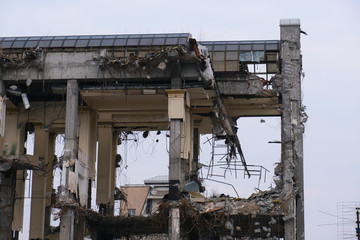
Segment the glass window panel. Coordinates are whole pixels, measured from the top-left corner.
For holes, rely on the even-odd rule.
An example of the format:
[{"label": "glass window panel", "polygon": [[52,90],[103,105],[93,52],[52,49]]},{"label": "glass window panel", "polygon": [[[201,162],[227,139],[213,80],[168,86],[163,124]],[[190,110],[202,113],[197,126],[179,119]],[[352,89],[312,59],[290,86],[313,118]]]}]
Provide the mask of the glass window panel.
[{"label": "glass window panel", "polygon": [[266,60],[264,58],[265,52],[263,51],[254,51],[253,54],[253,61],[258,62]]},{"label": "glass window panel", "polygon": [[246,50],[250,51],[251,49],[251,45],[240,45],[240,50]]},{"label": "glass window panel", "polygon": [[13,41],[17,38],[13,37],[7,37],[3,39],[6,41]]},{"label": "glass window panel", "polygon": [[181,45],[186,45],[188,41],[187,38],[179,38],[179,40],[178,44]]},{"label": "glass window panel", "polygon": [[55,37],[48,36],[44,36],[46,37],[41,37],[41,40],[51,40]]},{"label": "glass window panel", "polygon": [[165,39],[163,38],[155,38],[153,41],[153,45],[164,45],[165,43]]},{"label": "glass window panel", "polygon": [[226,52],[226,60],[238,60],[239,59],[238,56],[238,52]]},{"label": "glass window panel", "polygon": [[19,37],[15,40],[20,41],[24,41],[28,39],[28,37]]},{"label": "glass window panel", "polygon": [[97,36],[92,36],[91,39],[103,39],[104,36],[103,36],[95,35]]},{"label": "glass window panel", "polygon": [[40,37],[30,37],[29,40],[40,40],[42,38]]},{"label": "glass window panel", "polygon": [[10,48],[13,42],[14,41],[4,41],[0,43],[0,48]]},{"label": "glass window panel", "polygon": [[169,37],[176,38],[180,37],[180,34],[167,34],[167,37],[171,38]]},{"label": "glass window panel", "polygon": [[88,35],[85,36],[80,36],[79,39],[90,39],[92,37]]},{"label": "glass window panel", "polygon": [[214,69],[214,71],[225,71],[224,64],[224,62],[213,62],[212,65]]},{"label": "glass window panel", "polygon": [[129,46],[135,46],[139,45],[139,40],[141,39],[138,39],[134,38],[136,39],[129,38],[127,44]]},{"label": "glass window panel", "polygon": [[155,35],[155,38],[164,38],[167,36],[164,34],[159,34]]},{"label": "glass window panel", "polygon": [[141,35],[138,34],[134,35],[129,35],[129,38],[140,38],[143,36]]},{"label": "glass window panel", "polygon": [[259,50],[265,50],[264,45],[265,44],[254,44],[253,46],[253,50],[256,50],[254,51]]},{"label": "glass window panel", "polygon": [[238,61],[226,61],[226,71],[238,71]]},{"label": "glass window panel", "polygon": [[238,45],[227,45],[227,50],[237,51],[238,49]]},{"label": "glass window panel", "polygon": [[243,62],[251,62],[252,60],[252,52],[250,51],[246,51],[248,52],[240,52],[239,60]]},{"label": "glass window panel", "polygon": [[12,48],[23,48],[25,44],[25,41],[15,41],[12,46]]},{"label": "glass window panel", "polygon": [[140,36],[142,37],[140,38],[153,38],[156,36],[153,34],[144,34]]},{"label": "glass window panel", "polygon": [[222,51],[220,50],[224,51],[226,46],[227,45],[214,45],[214,51]]},{"label": "glass window panel", "polygon": [[213,58],[212,56],[213,61],[223,61],[225,60],[224,55],[225,57],[225,53],[223,52],[213,52]]},{"label": "glass window panel", "polygon": [[75,47],[76,41],[77,40],[68,39],[64,41],[63,47]]},{"label": "glass window panel", "polygon": [[26,42],[25,47],[26,48],[32,48],[37,46],[38,42],[39,41],[30,41],[30,40]]},{"label": "glass window panel", "polygon": [[54,37],[54,40],[63,40],[67,37],[63,36],[58,36]]},{"label": "glass window panel", "polygon": [[266,50],[279,50],[278,44],[267,44],[266,46]]},{"label": "glass window panel", "polygon": [[267,52],[266,55],[266,60],[269,61],[278,61],[278,53],[274,52]]},{"label": "glass window panel", "polygon": [[112,39],[117,37],[114,35],[107,35],[103,37],[105,38],[103,39]]},{"label": "glass window panel", "polygon": [[129,35],[117,35],[116,38],[122,39],[126,38],[125,39],[129,38]]},{"label": "glass window panel", "polygon": [[79,39],[76,43],[76,47],[87,47],[89,40],[81,39]]},{"label": "glass window panel", "polygon": [[152,39],[150,38],[144,38],[140,40],[140,45],[151,45],[152,41]]},{"label": "glass window panel", "polygon": [[255,69],[254,64],[248,64],[248,71],[252,73],[256,72],[255,71]]},{"label": "glass window panel", "polygon": [[270,73],[277,73],[278,71],[278,65],[275,63],[271,63],[267,64],[267,71]]},{"label": "glass window panel", "polygon": [[255,64],[255,73],[264,73],[268,72],[266,70],[266,64]]},{"label": "glass window panel", "polygon": [[102,44],[101,42],[101,46],[113,46],[114,42],[114,39],[103,39]]},{"label": "glass window panel", "polygon": [[265,74],[257,74],[257,76],[266,80],[267,80],[267,75]]},{"label": "glass window panel", "polygon": [[79,38],[78,36],[67,36],[66,39],[69,40],[75,40]]},{"label": "glass window panel", "polygon": [[206,45],[200,44],[206,47],[209,51],[212,51],[213,50],[213,46],[211,45]]},{"label": "glass window panel", "polygon": [[51,41],[49,40],[43,40],[39,41],[38,47],[42,48],[46,48],[50,46]]},{"label": "glass window panel", "polygon": [[99,47],[101,43],[101,39],[91,39],[88,45],[90,47]]},{"label": "glass window panel", "polygon": [[50,45],[50,47],[61,47],[63,43],[63,40],[53,40]]},{"label": "glass window panel", "polygon": [[127,41],[127,39],[116,39],[114,42],[114,46],[125,46]]},{"label": "glass window panel", "polygon": [[179,38],[167,38],[165,44],[166,45],[177,45],[178,39]]}]

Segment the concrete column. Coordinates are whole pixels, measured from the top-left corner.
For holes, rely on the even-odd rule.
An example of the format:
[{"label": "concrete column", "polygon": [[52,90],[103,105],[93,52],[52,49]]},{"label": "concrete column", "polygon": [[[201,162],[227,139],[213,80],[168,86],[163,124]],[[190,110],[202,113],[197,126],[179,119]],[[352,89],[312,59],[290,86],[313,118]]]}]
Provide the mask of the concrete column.
[{"label": "concrete column", "polygon": [[[182,174],[185,175],[181,178],[184,179],[184,185],[189,182],[190,182],[190,178],[192,166],[193,152],[193,123],[191,115],[190,107],[190,103],[186,105],[186,101],[187,102],[190,102],[190,98],[188,101],[185,100],[185,119],[183,120],[181,130],[182,130],[181,137],[181,147],[182,169]],[[189,94],[185,95],[186,96]]]},{"label": "concrete column", "polygon": [[[47,178],[46,176],[46,172],[33,170],[33,174],[32,183],[31,205],[30,228],[30,239],[44,239],[45,219],[46,195],[46,182]],[[44,164],[48,164],[49,135],[49,132],[44,130],[43,126],[35,126],[35,133],[34,154],[44,159]]]},{"label": "concrete column", "polygon": [[48,152],[48,156],[47,158],[49,163],[46,168],[46,190],[45,194],[46,198],[45,217],[45,237],[49,234],[51,218],[51,208],[52,210],[51,203],[51,198],[53,187],[53,162],[55,151],[56,136],[57,134],[52,132],[50,133],[49,134]]},{"label": "concrete column", "polygon": [[95,169],[96,157],[97,135],[98,134],[97,129],[98,131],[97,122],[97,112],[94,110],[93,109],[90,113],[91,117],[91,121],[90,134],[89,138],[90,138],[89,165],[89,169],[90,173],[89,174],[92,181],[95,181],[96,170]]},{"label": "concrete column", "polygon": [[303,128],[301,120],[301,81],[300,77],[302,68],[300,48],[300,19],[283,19],[280,21],[281,39],[281,64],[282,86],[281,92],[282,96],[282,152],[283,174],[284,187],[282,193],[282,199],[284,200],[285,220],[285,240],[296,239],[304,239],[304,203],[303,180]]},{"label": "concrete column", "polygon": [[[170,133],[169,156],[169,200],[174,201],[180,200],[179,199],[180,192],[183,191],[185,182],[185,172],[184,155],[189,155],[190,149],[185,148],[190,144],[186,140],[182,142],[182,133],[187,133],[189,129],[184,130],[184,127],[190,127],[190,121],[186,126],[185,95],[185,90],[179,89],[167,90],[168,98],[168,115],[170,122]],[[171,204],[173,204],[169,221],[169,239],[174,240],[179,240],[181,235],[180,232],[181,227],[180,224],[180,210],[175,201]],[[172,86],[173,88],[181,86],[180,85],[179,79],[172,79]]]},{"label": "concrete column", "polygon": [[182,144],[183,123],[186,118],[185,104],[184,100],[185,92],[186,91],[181,89],[177,90],[167,90],[168,98],[168,114],[170,121],[170,138],[169,161],[169,196],[171,200],[177,200],[176,195],[178,194],[179,190],[182,191],[185,183],[184,166],[183,162],[182,157],[184,157],[184,149],[185,143],[183,140],[183,147]]},{"label": "concrete column", "polygon": [[116,144],[116,137],[113,130],[112,126],[109,124],[99,124],[98,131],[98,157],[97,180],[97,197],[96,202],[98,205],[103,204],[108,205],[107,210],[108,214],[113,215],[114,198],[113,193],[115,186],[115,166]]},{"label": "concrete column", "polygon": [[171,221],[170,230],[170,235],[169,239],[172,240],[182,239],[180,237],[180,209],[177,207],[171,209],[170,217]]},{"label": "concrete column", "polygon": [[[13,217],[14,211],[14,207],[13,209],[15,198],[14,199],[15,192],[16,170],[11,169],[10,170],[6,164],[0,164],[0,240],[4,240],[11,239],[11,224]],[[0,148],[2,149],[0,153],[1,157],[3,154],[4,145],[5,127],[6,106],[5,103],[5,92],[4,85],[2,80],[0,80],[0,141]]]},{"label": "concrete column", "polygon": [[[193,142],[192,140],[193,146],[192,145],[193,153],[193,159],[191,163],[191,169],[190,167],[191,175],[191,181],[198,181],[198,175],[197,177],[198,171],[199,153],[200,139],[199,128],[196,127],[193,127]],[[194,122],[193,125],[194,126]]]},{"label": "concrete column", "polygon": [[[78,145],[77,144],[78,139],[77,135],[78,125],[78,99],[79,95],[78,84],[76,80],[68,80],[67,83],[66,111],[65,126],[65,139],[64,158],[62,167],[63,171],[61,184],[62,190],[60,197],[60,201],[71,202],[71,198],[69,190],[70,172],[73,173],[75,164],[77,160]],[[75,238],[75,228],[74,230],[75,214],[74,209],[70,208],[67,208],[64,214],[61,218],[60,227],[60,231],[59,240],[71,240]],[[76,181],[74,184],[77,185]]]},{"label": "concrete column", "polygon": [[16,174],[16,170],[10,169],[6,171],[0,171],[0,228],[0,240],[6,240],[11,239],[11,225],[13,216],[14,202]]},{"label": "concrete column", "polygon": [[[5,155],[14,155],[18,156],[24,153],[24,146],[25,132],[23,127],[18,124],[18,110],[14,111],[8,111],[4,123],[7,122],[7,126],[5,130],[5,136],[4,141],[7,145],[6,151]],[[15,196],[14,213],[12,225],[12,231],[20,231],[22,227],[23,219],[24,202],[25,182],[25,177],[26,171],[18,170],[16,174],[16,183]]]},{"label": "concrete column", "polygon": [[88,185],[89,174],[89,170],[91,150],[91,130],[92,132],[91,125],[92,120],[91,115],[91,109],[83,107],[79,112],[79,120],[80,124],[79,129],[79,162],[84,170],[81,174],[82,178],[79,184],[79,189],[80,205],[89,207],[91,206],[87,206],[88,200],[88,191],[89,183]]}]

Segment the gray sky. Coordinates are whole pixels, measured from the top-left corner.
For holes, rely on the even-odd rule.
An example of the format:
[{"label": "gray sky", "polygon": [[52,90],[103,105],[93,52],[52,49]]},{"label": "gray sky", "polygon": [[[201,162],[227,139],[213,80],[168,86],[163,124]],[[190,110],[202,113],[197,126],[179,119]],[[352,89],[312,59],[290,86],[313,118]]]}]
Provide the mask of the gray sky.
[{"label": "gray sky", "polygon": [[[187,1],[145,1],[85,0],[79,1],[69,0],[55,1],[43,0],[23,1],[15,0],[10,1],[0,0],[0,6],[0,36],[56,35],[87,34],[189,32],[198,40],[264,40],[279,39],[279,19],[284,18],[301,18],[302,29],[310,36],[302,36],[303,69],[306,75],[303,81],[303,99],[309,118],[304,136],[306,239],[336,239],[336,225],[317,226],[321,224],[336,223],[337,218],[318,212],[323,211],[336,215],[336,203],[344,201],[359,201],[360,163],[359,155],[360,131],[359,111],[360,93],[358,68],[360,52],[360,1],[355,0],[299,1],[284,0],[232,1]],[[270,156],[259,153],[257,144],[248,147],[246,142],[258,139],[266,142],[279,136],[272,132],[276,128],[276,121],[268,123],[270,134],[262,138],[261,128],[268,125],[262,125],[257,121],[251,123],[257,131],[253,133],[244,130],[240,137],[248,158],[257,158],[253,162],[261,163]]]}]

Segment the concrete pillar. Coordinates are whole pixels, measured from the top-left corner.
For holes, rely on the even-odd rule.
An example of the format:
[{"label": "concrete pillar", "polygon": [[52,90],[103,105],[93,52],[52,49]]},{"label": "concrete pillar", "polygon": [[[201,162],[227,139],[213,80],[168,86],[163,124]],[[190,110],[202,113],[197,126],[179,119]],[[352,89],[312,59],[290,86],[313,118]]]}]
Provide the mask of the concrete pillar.
[{"label": "concrete pillar", "polygon": [[87,206],[88,202],[88,190],[89,186],[88,182],[89,176],[89,170],[91,150],[92,146],[91,145],[92,140],[91,137],[91,122],[92,124],[91,109],[84,107],[79,109],[79,120],[80,124],[79,129],[79,162],[84,170],[86,170],[79,174],[82,176],[81,183],[79,183],[79,189],[80,205],[87,207],[91,206]]},{"label": "concrete pillar", "polygon": [[[62,167],[63,171],[61,184],[62,190],[60,197],[60,201],[70,203],[72,197],[69,192],[70,174],[74,174],[74,166],[77,160],[78,147],[77,143],[78,139],[77,132],[78,134],[78,101],[79,95],[78,84],[76,80],[68,80],[67,83],[66,109],[65,128],[65,140],[64,157]],[[60,227],[60,231],[59,240],[73,240],[75,237],[75,228],[74,224],[75,220],[75,214],[74,209],[67,207],[64,214],[61,218]],[[76,182],[74,183],[76,187]]]},{"label": "concrete pillar", "polygon": [[181,131],[182,129],[181,138],[181,147],[182,169],[182,174],[185,175],[181,178],[184,179],[184,185],[190,182],[190,178],[192,166],[193,152],[193,121],[191,116],[190,105],[190,100],[187,93],[185,97],[185,98],[185,117],[183,121],[182,120],[182,124]]},{"label": "concrete pillar", "polygon": [[97,136],[98,132],[96,131],[98,130],[97,123],[97,112],[94,110],[93,109],[90,113],[91,117],[91,122],[90,133],[89,138],[90,138],[89,162],[89,175],[92,181],[95,181],[96,170],[95,167],[96,159],[97,155],[96,157]]},{"label": "concrete pillar", "polygon": [[[25,132],[23,127],[18,124],[18,111],[16,110],[14,111],[8,111],[4,123],[7,122],[7,126],[5,130],[5,136],[4,141],[7,145],[5,155],[14,155],[19,156],[20,154],[24,154],[24,150]],[[19,231],[22,229],[23,217],[24,203],[25,181],[25,177],[26,171],[18,170],[16,174],[16,184],[15,195],[14,212],[12,226],[12,231]]]},{"label": "concrete pillar", "polygon": [[[32,183],[31,205],[30,228],[30,239],[43,239],[45,231],[45,218],[46,196],[46,182],[47,178],[46,176],[46,172],[33,170],[33,174]],[[49,136],[49,132],[44,130],[43,126],[35,126],[35,133],[34,154],[44,159],[44,164],[48,163]]]},{"label": "concrete pillar", "polygon": [[6,171],[0,171],[0,240],[6,240],[11,239],[11,227],[13,215],[14,203],[16,174],[16,170],[10,169]]},{"label": "concrete pillar", "polygon": [[107,206],[107,210],[106,210],[109,215],[113,215],[114,198],[113,193],[115,186],[115,166],[116,144],[116,138],[111,124],[98,124],[98,157],[97,180],[97,197],[96,202],[98,205],[102,204]]},{"label": "concrete pillar", "polygon": [[285,219],[285,240],[295,239],[299,240],[304,238],[304,203],[303,180],[303,126],[301,120],[301,81],[300,77],[302,68],[300,48],[300,19],[283,19],[280,21],[281,39],[281,64],[282,86],[281,92],[282,98],[282,153],[283,173],[284,187],[282,193],[282,198],[284,201]]},{"label": "concrete pillar", "polygon": [[[169,156],[169,198],[171,201],[175,201],[179,200],[180,191],[183,191],[185,183],[185,170],[184,155],[188,155],[189,159],[190,148],[188,148],[189,140],[182,140],[182,133],[185,134],[189,133],[190,122],[186,122],[185,97],[185,90],[181,89],[173,89],[167,90],[168,98],[168,115],[170,122],[170,133]],[[169,222],[169,239],[174,240],[179,240],[181,235],[180,232],[181,227],[180,224],[180,210],[176,202],[173,202]],[[172,86],[173,88],[180,85],[179,80],[178,78],[172,79]]]},{"label": "concrete pillar", "polygon": [[49,164],[47,165],[46,170],[46,191],[45,193],[46,199],[45,206],[46,204],[45,211],[45,235],[46,237],[49,233],[51,220],[51,208],[52,210],[51,203],[51,198],[53,187],[53,163],[55,151],[56,136],[57,134],[52,132],[50,134],[49,132],[48,155],[47,159]]},{"label": "concrete pillar", "polygon": [[[11,239],[11,225],[13,217],[14,211],[15,191],[16,171],[10,168],[5,164],[0,164],[0,240],[4,240]],[[1,150],[0,155],[3,156],[5,130],[6,105],[5,104],[5,92],[4,85],[2,80],[0,80],[0,141],[0,146]]]},{"label": "concrete pillar", "polygon": [[[177,90],[167,90],[168,98],[168,114],[170,121],[170,138],[169,161],[169,196],[171,200],[177,200],[176,196],[179,190],[182,191],[185,183],[184,166],[182,157],[184,157],[184,149],[185,143],[182,139],[182,133],[185,132],[181,129],[184,127],[183,123],[186,118],[185,104],[184,100],[185,94],[185,90],[181,89]],[[184,145],[182,146],[182,141]]]},{"label": "concrete pillar", "polygon": [[[191,173],[191,181],[198,181],[198,175],[197,177],[198,171],[199,154],[200,144],[200,138],[199,129],[198,127],[193,127],[193,133],[192,142],[193,144],[192,149],[193,160],[192,160],[190,169]],[[194,126],[194,122],[193,125]]]}]

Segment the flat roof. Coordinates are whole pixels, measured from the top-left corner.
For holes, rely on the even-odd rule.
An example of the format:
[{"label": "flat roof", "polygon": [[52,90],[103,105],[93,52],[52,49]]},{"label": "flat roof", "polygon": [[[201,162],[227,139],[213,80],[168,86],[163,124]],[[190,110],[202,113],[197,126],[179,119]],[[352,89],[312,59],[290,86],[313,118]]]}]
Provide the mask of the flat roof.
[{"label": "flat roof", "polygon": [[[167,34],[124,34],[102,35],[81,35],[59,36],[36,36],[14,37],[0,37],[0,48],[5,49],[23,49],[40,47],[41,48],[88,48],[111,47],[130,47],[153,46],[171,46],[186,45],[193,36],[189,33],[169,33]],[[255,41],[199,41],[198,43],[207,47],[211,51],[255,51],[259,50],[280,51],[280,40],[257,40]]]}]

